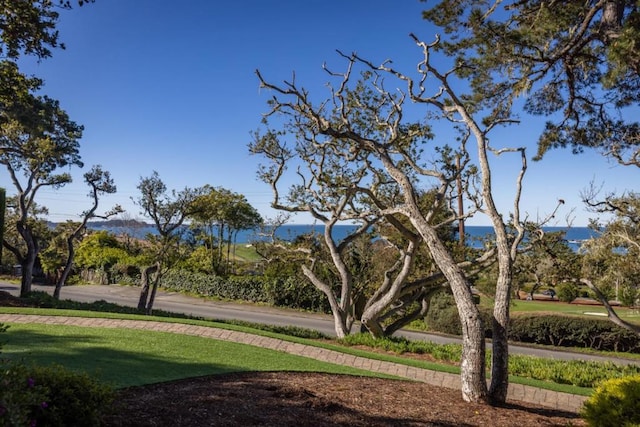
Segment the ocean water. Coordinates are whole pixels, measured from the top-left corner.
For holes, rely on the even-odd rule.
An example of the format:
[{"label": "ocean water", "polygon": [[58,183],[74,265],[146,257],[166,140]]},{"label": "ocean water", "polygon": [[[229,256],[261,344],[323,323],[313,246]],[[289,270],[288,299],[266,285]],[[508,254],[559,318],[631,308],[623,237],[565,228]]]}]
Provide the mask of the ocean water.
[{"label": "ocean water", "polygon": [[[543,229],[548,232],[566,231],[565,237],[571,247],[576,250],[583,241],[595,236],[595,232],[587,227],[547,227]],[[279,238],[285,240],[290,241],[301,235],[312,233],[322,234],[324,229],[324,225],[314,225],[292,224],[279,227],[275,234]],[[106,230],[116,234],[128,233],[134,237],[143,238],[148,234],[156,234],[154,227],[150,226],[133,228],[129,227],[109,227],[100,225],[100,223],[91,223],[90,228],[97,230]],[[493,227],[489,226],[466,226],[465,231],[467,235],[468,244],[474,245],[474,238],[480,238],[493,235]],[[252,242],[266,239],[259,234],[259,230],[244,230],[237,233],[236,243],[241,244],[249,244]],[[338,225],[334,227],[334,238],[339,241],[356,227],[352,225]]]}]

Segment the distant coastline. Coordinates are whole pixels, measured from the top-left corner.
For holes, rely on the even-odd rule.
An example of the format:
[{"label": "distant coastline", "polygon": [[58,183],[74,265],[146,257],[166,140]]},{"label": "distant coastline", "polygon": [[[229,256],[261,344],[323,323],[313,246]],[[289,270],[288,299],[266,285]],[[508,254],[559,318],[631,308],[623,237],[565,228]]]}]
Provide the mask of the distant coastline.
[{"label": "distant coastline", "polygon": [[[95,230],[105,230],[117,234],[122,234],[126,233],[137,238],[143,238],[148,234],[156,234],[154,225],[136,220],[110,220],[106,221],[88,222],[88,228]],[[302,224],[289,224],[279,227],[275,236],[284,240],[292,240],[301,235],[312,233],[323,233],[324,225]],[[566,231],[566,239],[575,250],[583,242],[595,236],[595,232],[587,227],[545,227],[546,232]],[[259,236],[259,229],[243,230],[238,233],[235,242],[239,244],[249,244],[258,240],[263,240],[264,237]],[[471,240],[493,234],[493,226],[465,226],[466,233]],[[339,240],[354,229],[355,225],[337,225],[334,229],[334,237]]]}]

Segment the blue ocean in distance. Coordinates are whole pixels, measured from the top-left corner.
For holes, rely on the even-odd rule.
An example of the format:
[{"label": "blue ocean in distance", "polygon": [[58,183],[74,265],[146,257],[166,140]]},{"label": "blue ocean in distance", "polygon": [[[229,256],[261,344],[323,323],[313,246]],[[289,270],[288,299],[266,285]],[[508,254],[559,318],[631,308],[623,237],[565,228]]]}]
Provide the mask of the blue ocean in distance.
[{"label": "blue ocean in distance", "polygon": [[[547,232],[551,232],[566,231],[565,237],[571,247],[576,251],[582,242],[596,236],[595,231],[587,227],[546,227],[542,229]],[[279,227],[274,235],[280,239],[290,241],[301,235],[312,233],[322,234],[324,229],[324,225],[318,225],[290,224]],[[139,227],[122,227],[104,226],[99,222],[88,224],[89,228],[96,230],[106,230],[117,235],[125,233],[138,238],[143,238],[148,234],[156,234],[154,227],[150,225]],[[476,245],[479,238],[493,235],[493,227],[489,226],[466,226],[465,229],[468,244],[472,246]],[[242,230],[236,235],[235,243],[240,244],[248,244],[260,240],[265,240],[265,236],[260,236],[260,230]],[[357,226],[351,225],[335,225],[333,232],[334,238],[339,241],[349,234]]]}]

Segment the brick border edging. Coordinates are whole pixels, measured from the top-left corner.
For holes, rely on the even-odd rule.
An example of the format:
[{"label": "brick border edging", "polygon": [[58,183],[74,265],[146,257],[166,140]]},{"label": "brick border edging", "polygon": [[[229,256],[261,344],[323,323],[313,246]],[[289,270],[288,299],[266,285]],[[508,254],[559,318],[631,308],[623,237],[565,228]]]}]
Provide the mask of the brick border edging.
[{"label": "brick border edging", "polygon": [[[92,327],[140,329],[189,335],[246,344],[271,349],[322,361],[400,377],[448,388],[457,389],[461,388],[459,375],[413,367],[395,363],[365,358],[322,348],[242,332],[203,326],[153,321],[117,319],[32,315],[0,314],[0,323],[37,323]],[[507,396],[508,400],[527,402],[545,407],[577,413],[581,410],[586,397],[572,394],[537,388],[525,385],[510,383]]]}]

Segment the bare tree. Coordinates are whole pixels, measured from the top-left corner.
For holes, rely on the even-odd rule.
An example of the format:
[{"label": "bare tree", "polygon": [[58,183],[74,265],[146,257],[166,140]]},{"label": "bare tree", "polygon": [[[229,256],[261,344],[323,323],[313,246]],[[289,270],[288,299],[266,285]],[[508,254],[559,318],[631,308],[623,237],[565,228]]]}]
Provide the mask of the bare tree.
[{"label": "bare tree", "polygon": [[[142,276],[142,286],[138,306],[138,310],[144,310],[147,314],[151,314],[156,293],[161,277],[170,266],[180,242],[180,228],[188,216],[192,214],[191,210],[193,201],[202,191],[186,188],[184,190],[167,192],[166,186],[159,177],[158,173],[154,171],[151,177],[141,178],[138,188],[142,194],[135,203],[142,208],[144,214],[152,219],[158,236],[148,236],[154,249],[152,264],[143,269]],[[153,284],[149,283],[153,277]]]},{"label": "bare tree", "polygon": [[61,289],[65,284],[66,280],[70,273],[73,265],[75,250],[74,241],[78,240],[86,230],[86,225],[89,220],[93,218],[98,218],[107,219],[122,212],[122,208],[117,205],[109,211],[102,215],[96,214],[100,196],[104,194],[112,194],[117,191],[116,187],[108,171],[104,171],[100,165],[96,165],[88,172],[84,174],[85,182],[90,186],[91,190],[89,196],[93,199],[93,204],[91,208],[83,213],[82,221],[71,232],[67,237],[67,258],[60,277],[56,284],[53,296],[55,299],[59,299]]},{"label": "bare tree", "polygon": [[[349,334],[354,321],[354,307],[355,303],[352,271],[348,268],[346,258],[349,247],[356,239],[365,234],[374,224],[380,220],[380,216],[371,210],[371,206],[358,200],[366,191],[361,187],[363,182],[370,178],[368,165],[364,165],[356,169],[351,168],[350,155],[339,143],[315,144],[310,140],[301,139],[295,150],[288,148],[286,141],[282,141],[276,132],[268,132],[264,135],[256,134],[250,149],[252,153],[264,156],[270,163],[269,167],[263,166],[259,174],[262,180],[270,184],[274,195],[272,206],[276,209],[290,213],[308,212],[317,221],[324,225],[323,241],[336,272],[335,276],[318,274],[314,267],[319,265],[318,252],[311,247],[299,248],[308,254],[310,264],[301,266],[303,273],[328,299],[334,318],[334,326],[337,337],[343,337]],[[300,159],[305,167],[299,167],[296,171],[300,184],[295,186],[284,199],[280,197],[281,180],[291,162],[296,157]],[[339,242],[334,235],[334,226],[341,224],[357,224],[355,228]]]},{"label": "bare tree", "polygon": [[[640,334],[640,328],[621,319],[610,304],[609,299],[603,290],[607,283],[613,281],[609,271],[613,270],[615,275],[621,277],[623,269],[616,265],[615,257],[624,257],[623,262],[627,270],[632,270],[632,286],[637,287],[637,279],[636,274],[640,257],[640,194],[633,192],[628,192],[622,195],[608,194],[603,197],[599,197],[600,190],[592,183],[590,187],[582,192],[583,201],[591,211],[600,214],[609,214],[613,216],[603,227],[595,221],[591,227],[599,230],[599,235],[585,243],[581,249],[584,253],[583,275],[579,281],[588,287],[607,310],[609,319],[619,326]],[[589,264],[593,257],[599,257],[606,271],[595,271]]]},{"label": "bare tree", "polygon": [[[379,182],[394,189],[394,203],[388,203],[371,192],[362,192],[373,200],[379,216],[400,215],[406,217],[425,243],[454,295],[463,327],[463,351],[461,367],[462,393],[466,401],[501,403],[505,400],[508,386],[508,344],[507,339],[513,265],[524,231],[520,217],[519,203],[527,161],[524,147],[495,148],[489,141],[489,134],[495,127],[516,123],[508,109],[475,110],[473,102],[455,90],[457,66],[441,73],[432,63],[432,55],[439,42],[427,44],[413,37],[423,54],[416,77],[397,71],[387,62],[376,65],[356,55],[341,55],[348,63],[345,72],[337,73],[327,70],[338,82],[329,99],[317,105],[313,104],[307,91],[298,87],[294,80],[280,85],[270,84],[257,72],[262,87],[272,90],[276,95],[269,100],[272,109],[267,118],[278,113],[289,119],[281,132],[294,134],[297,141],[305,140],[315,147],[333,146],[357,166],[375,168],[377,180],[368,184],[371,189]],[[438,233],[439,229],[479,213],[486,214],[494,227],[498,270],[493,318],[493,352],[491,386],[487,389],[485,370],[485,346],[483,321],[473,298],[468,277]],[[441,158],[430,165],[422,157],[426,142],[433,137],[430,128],[420,123],[406,123],[404,108],[407,99],[426,107],[430,119],[452,124],[458,132],[455,150],[443,144],[435,149]],[[521,167],[514,179],[513,189],[514,197],[512,215],[503,215],[495,204],[490,155],[501,156],[511,153],[517,154]],[[418,189],[429,181],[436,192],[433,204],[427,209],[420,205]],[[462,216],[458,214],[456,192],[463,191],[469,207]],[[384,77],[406,84],[406,91],[388,89]],[[450,214],[442,221],[435,221],[436,215],[445,206]],[[361,79],[354,83],[354,67],[362,65]],[[471,153],[478,159],[479,170],[471,165]],[[281,152],[281,160],[290,159],[290,152]],[[470,151],[467,144],[475,141],[475,150]],[[457,183],[462,176],[464,184],[459,191]],[[475,181],[476,171],[480,172],[479,181]]]}]

